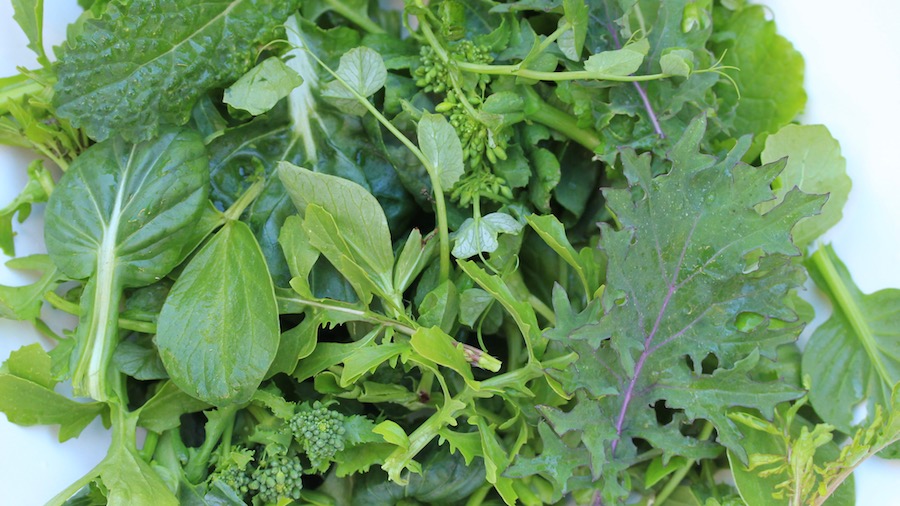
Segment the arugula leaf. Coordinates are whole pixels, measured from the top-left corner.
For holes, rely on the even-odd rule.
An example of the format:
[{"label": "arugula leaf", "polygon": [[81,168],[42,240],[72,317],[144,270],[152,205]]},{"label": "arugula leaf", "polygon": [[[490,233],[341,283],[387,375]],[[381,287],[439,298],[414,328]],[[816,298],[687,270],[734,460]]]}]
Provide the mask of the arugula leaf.
[{"label": "arugula leaf", "polygon": [[[748,375],[761,353],[772,358],[777,345],[793,340],[800,329],[796,325],[777,329],[764,324],[746,332],[735,327],[735,319],[743,312],[757,313],[768,319],[795,321],[795,314],[783,301],[791,288],[801,285],[804,272],[789,259],[798,252],[788,232],[799,219],[817,212],[824,199],[795,190],[788,193],[781,205],[761,216],[753,207],[771,197],[770,183],[783,168],[779,163],[757,168],[739,163],[750,141],[746,139],[721,162],[698,152],[706,124],[702,117],[695,121],[669,154],[668,174],[652,177],[650,155],[638,156],[628,149],[620,153],[630,188],[603,190],[609,206],[621,224],[619,231],[602,223],[600,245],[610,259],[600,320],[546,335],[578,353],[581,359],[567,371],[556,373],[566,390],[585,389],[598,400],[582,399],[578,410],[568,413],[544,410],[554,428],[561,436],[571,427],[592,427],[580,437],[591,453],[593,476],[603,475],[608,464],[633,458],[632,438],[644,438],[666,452],[695,457],[677,422],[660,426],[650,406],[663,399],[669,408],[683,410],[688,420],[707,419],[715,424],[720,444],[740,453],[739,434],[722,409],[734,405],[756,408],[771,417],[775,404],[799,397],[800,392],[783,383],[755,383]],[[709,375],[700,366],[708,353],[716,357],[718,365]],[[611,500],[622,491],[611,485],[603,494]],[[763,254],[754,264],[747,257],[754,251]]]},{"label": "arugula leaf", "polygon": [[811,377],[809,398],[812,405],[823,420],[848,433],[853,423],[851,407],[866,401],[869,420],[875,413],[875,406],[889,406],[893,386],[900,381],[900,349],[897,338],[897,330],[900,326],[900,289],[887,289],[871,294],[863,294],[854,283],[848,271],[829,244],[815,251],[807,263],[810,272],[818,287],[826,293],[834,306],[830,318],[813,332],[803,354],[802,363],[803,374]]},{"label": "arugula leaf", "polygon": [[823,125],[787,125],[768,137],[761,155],[761,163],[771,163],[783,157],[788,158],[785,170],[776,180],[776,200],[760,204],[760,211],[764,212],[776,206],[787,191],[795,186],[808,193],[828,193],[829,197],[820,214],[803,220],[792,230],[792,236],[795,244],[802,249],[841,220],[843,206],[846,202],[851,186],[850,178],[846,174],[846,161],[841,155],[839,144]]},{"label": "arugula leaf", "polygon": [[39,318],[43,299],[46,293],[55,289],[64,279],[53,262],[45,255],[33,255],[27,257],[17,258],[9,261],[7,265],[12,268],[19,268],[43,271],[40,279],[31,285],[12,287],[0,285],[0,317],[18,320],[35,320]]},{"label": "arugula leaf", "polygon": [[174,383],[194,397],[217,406],[247,402],[260,385],[276,355],[280,338],[277,304],[272,283],[261,251],[248,226],[242,222],[230,221],[192,258],[173,286],[161,311],[156,340],[162,360]]},{"label": "arugula leaf", "polygon": [[62,442],[79,435],[86,426],[99,415],[107,412],[105,405],[99,402],[81,403],[72,400],[54,391],[55,381],[51,374],[51,358],[39,344],[33,344],[12,352],[0,370],[0,411],[5,413],[10,422],[25,426],[36,425],[60,425],[59,441]]},{"label": "arugula leaf", "polygon": [[81,298],[81,313],[75,338],[76,346],[71,357],[75,395],[88,395],[98,400],[108,400],[112,394],[107,388],[110,361],[118,339],[117,330],[118,309],[123,288],[149,285],[167,274],[179,264],[190,251],[185,251],[185,245],[196,243],[196,233],[191,227],[206,208],[208,188],[207,159],[203,142],[195,132],[167,129],[157,139],[131,146],[118,138],[96,144],[79,156],[58,183],[48,203],[46,211],[45,239],[50,256],[61,272],[73,279],[88,279]]},{"label": "arugula leaf", "polygon": [[301,85],[303,81],[299,74],[288,66],[278,57],[273,56],[260,63],[241,77],[225,91],[223,101],[233,107],[244,110],[253,115],[259,115],[272,109],[278,101],[287,96],[295,88]]},{"label": "arugula leaf", "polygon": [[103,17],[85,22],[82,32],[69,39],[63,47],[57,69],[58,80],[54,87],[53,104],[59,116],[70,120],[74,126],[84,128],[88,135],[97,140],[103,140],[115,133],[132,142],[143,141],[156,136],[164,123],[184,124],[188,121],[193,104],[206,91],[235,81],[255,62],[256,44],[270,40],[273,31],[297,8],[296,0],[272,3],[247,0],[214,0],[197,3],[180,0],[150,0],[136,3],[110,3]]},{"label": "arugula leaf", "polygon": [[40,64],[45,67],[49,67],[50,63],[45,52],[43,42],[43,0],[12,0],[12,4],[14,11],[13,19],[19,24],[26,36],[29,42],[27,46],[34,51]]},{"label": "arugula leaf", "polygon": [[9,256],[15,256],[15,250],[13,226],[13,220],[16,216],[19,223],[24,222],[30,214],[33,204],[46,202],[55,185],[51,174],[43,165],[43,161],[39,159],[30,163],[28,167],[28,181],[25,187],[16,198],[0,211],[0,251]]}]

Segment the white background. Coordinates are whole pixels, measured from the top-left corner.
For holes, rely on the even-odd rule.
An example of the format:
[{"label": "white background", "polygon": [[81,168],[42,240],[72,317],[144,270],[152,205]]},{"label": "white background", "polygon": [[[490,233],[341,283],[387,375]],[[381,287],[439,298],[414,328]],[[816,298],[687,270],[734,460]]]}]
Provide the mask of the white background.
[{"label": "white background", "polygon": [[[897,228],[900,223],[900,145],[898,124],[900,113],[900,4],[890,0],[864,0],[851,3],[837,0],[768,0],[782,34],[792,41],[806,58],[806,86],[810,97],[802,122],[825,124],[840,142],[854,185],[841,222],[822,239],[831,243],[849,268],[859,286],[866,292],[900,286],[900,235]],[[108,435],[96,421],[78,438],[59,445],[55,428],[42,427],[20,428],[0,418],[0,504],[29,506],[42,504],[101,460],[108,446]],[[900,506],[896,488],[900,473],[900,463],[867,462],[856,474],[859,505]],[[34,68],[36,63],[13,19],[9,1],[0,0],[0,76],[12,75],[18,65]],[[0,146],[0,209],[16,196],[27,180],[25,172],[29,156],[26,152]],[[47,49],[63,40],[66,24],[77,17],[79,10],[73,0],[47,2],[45,29]],[[50,344],[26,325],[0,320],[0,360],[25,343],[40,342]],[[43,252],[41,208],[17,231],[16,246],[19,255]],[[15,285],[33,281],[33,276],[0,267],[0,284]],[[828,316],[825,306],[818,319]]]}]

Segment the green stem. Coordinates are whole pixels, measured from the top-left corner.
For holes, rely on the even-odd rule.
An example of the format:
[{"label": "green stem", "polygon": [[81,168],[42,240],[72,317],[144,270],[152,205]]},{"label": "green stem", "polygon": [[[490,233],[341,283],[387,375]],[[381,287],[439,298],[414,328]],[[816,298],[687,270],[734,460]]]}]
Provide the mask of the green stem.
[{"label": "green stem", "polygon": [[436,169],[424,153],[385,117],[381,114],[367,98],[362,96],[312,52],[307,49],[308,54],[333,77],[388,130],[403,144],[411,151],[425,168],[429,176],[434,194],[438,226],[440,258],[440,283],[449,280],[450,264],[450,249],[446,205],[444,195],[439,176]]},{"label": "green stem", "polygon": [[329,304],[325,302],[294,296],[290,297],[278,296],[279,305],[289,302],[293,303],[341,313],[353,316],[358,321],[363,321],[374,324],[393,328],[403,334],[411,336],[415,333],[416,329],[399,321],[394,320],[374,312],[367,310]]},{"label": "green stem", "polygon": [[593,152],[601,146],[602,142],[595,132],[579,127],[576,119],[571,115],[548,104],[529,86],[525,86],[524,91],[529,105],[526,109],[526,118],[549,127],[557,131]]},{"label": "green stem", "polygon": [[554,311],[541,300],[533,294],[529,294],[528,298],[528,302],[536,312],[545,318],[549,322],[551,326],[555,325],[556,319]]},{"label": "green stem", "polygon": [[261,177],[253,182],[249,188],[225,211],[224,216],[226,220],[238,220],[245,210],[262,192],[265,186],[265,179]]},{"label": "green stem", "polygon": [[366,16],[364,16],[350,8],[346,1],[342,0],[325,0],[330,8],[354,24],[366,31],[373,34],[385,34],[386,30]]},{"label": "green stem", "polygon": [[[54,292],[49,292],[45,294],[45,299],[52,307],[73,315],[79,316],[81,312],[79,305],[63,298]],[[156,334],[157,325],[151,322],[134,320],[118,317],[118,324],[119,328],[147,334]]]},{"label": "green stem", "polygon": [[543,40],[537,49],[533,54],[536,56],[542,53],[554,42],[568,30],[572,29],[572,24],[568,21],[560,26],[552,33]]},{"label": "green stem", "polygon": [[[657,495],[653,504],[656,506],[662,506],[668,498],[682,482],[687,474],[696,462],[696,459],[688,459],[679,469],[675,471],[662,490]],[[702,441],[707,440],[711,435],[714,428],[712,423],[706,421],[698,437]]]},{"label": "green stem", "polygon": [[209,461],[213,451],[228,426],[233,424],[236,413],[243,406],[239,405],[230,405],[217,408],[220,416],[215,419],[215,423],[207,423],[204,442],[185,467],[185,477],[192,483],[197,484],[205,478],[209,465]]},{"label": "green stem", "polygon": [[878,352],[878,345],[870,327],[867,322],[855,298],[843,281],[830,257],[828,247],[821,247],[810,257],[821,274],[828,288],[837,307],[846,317],[860,343],[864,348],[873,366],[885,385],[894,385],[893,380]]},{"label": "green stem", "polygon": [[138,452],[141,458],[146,462],[150,462],[159,441],[159,433],[151,431],[147,431],[143,446]]},{"label": "green stem", "polygon": [[457,61],[456,64],[459,69],[473,73],[503,76],[510,76],[542,81],[558,82],[576,80],[592,80],[616,82],[643,82],[664,79],[673,76],[663,73],[643,75],[630,75],[626,76],[606,74],[600,72],[584,70],[580,71],[540,71],[523,68],[518,64],[508,65],[479,64],[469,62]]}]

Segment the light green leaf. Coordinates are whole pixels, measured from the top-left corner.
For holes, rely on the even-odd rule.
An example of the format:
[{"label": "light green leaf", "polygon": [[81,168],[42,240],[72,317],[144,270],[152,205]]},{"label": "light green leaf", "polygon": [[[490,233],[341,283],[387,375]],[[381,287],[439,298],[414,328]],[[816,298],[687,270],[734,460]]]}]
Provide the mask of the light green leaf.
[{"label": "light green leaf", "polygon": [[802,373],[811,377],[810,402],[825,422],[835,426],[843,432],[849,432],[853,422],[853,411],[847,408],[866,401],[868,417],[874,416],[876,405],[889,406],[892,388],[900,379],[900,289],[886,289],[870,294],[863,294],[853,281],[847,269],[829,245],[817,250],[811,257],[807,264],[818,287],[823,290],[832,302],[833,310],[830,318],[813,332],[803,354]]},{"label": "light green leaf", "polygon": [[108,505],[159,506],[177,506],[179,502],[169,489],[158,473],[132,449],[134,442],[118,441],[114,439],[108,454],[96,469],[107,492]]},{"label": "light green leaf", "polygon": [[588,6],[584,0],[563,0],[563,17],[560,22],[568,23],[573,27],[566,31],[558,40],[558,45],[560,49],[570,60],[577,61],[581,61],[581,53],[583,49],[589,22],[589,10]]},{"label": "light green leaf", "polygon": [[305,215],[310,204],[314,204],[331,215],[339,235],[326,237],[310,236],[311,240],[332,244],[331,253],[323,251],[333,264],[337,260],[333,252],[339,251],[362,269],[384,293],[392,293],[393,255],[390,232],[384,212],[375,197],[360,185],[339,177],[313,172],[282,161],[278,167],[279,176],[301,216]]},{"label": "light green leaf", "polygon": [[367,110],[359,101],[356,94],[362,97],[369,97],[384,87],[387,76],[387,71],[381,55],[377,52],[367,47],[357,47],[342,55],[336,72],[338,79],[328,83],[322,93],[323,96],[333,100],[338,107],[345,112],[358,115],[365,115]]},{"label": "light green leaf", "polygon": [[24,260],[30,263],[29,269],[39,269],[43,271],[39,280],[30,285],[13,287],[0,285],[0,317],[18,320],[34,320],[40,317],[44,294],[54,289],[65,279],[47,255],[33,255],[9,261],[8,266],[12,267]]},{"label": "light green leaf", "polygon": [[373,433],[381,435],[385,441],[401,448],[405,449],[409,447],[410,443],[409,439],[406,433],[397,423],[390,420],[386,420],[376,425],[372,430]]},{"label": "light green leaf", "polygon": [[346,359],[355,353],[371,344],[380,332],[380,329],[376,329],[358,341],[350,343],[318,343],[313,351],[310,355],[299,361],[297,368],[293,371],[293,377],[299,382],[313,377],[328,368],[341,363]]},{"label": "light green leaf", "polygon": [[550,201],[553,191],[559,183],[561,178],[561,169],[559,161],[555,154],[545,148],[537,148],[530,153],[531,159],[531,165],[535,173],[529,182],[529,199],[539,212],[546,213],[551,212],[550,205]]},{"label": "light green leaf", "polygon": [[455,129],[451,126],[443,115],[437,114],[423,113],[417,127],[417,133],[419,146],[425,156],[430,162],[436,171],[443,190],[448,191],[464,173],[463,156],[462,146]]},{"label": "light green leaf", "polygon": [[674,76],[689,77],[693,71],[694,66],[693,61],[694,57],[693,52],[687,49],[675,48],[666,51],[660,58],[660,64],[662,73]]},{"label": "light green leaf", "polygon": [[846,172],[846,161],[841,154],[839,143],[831,135],[824,125],[799,125],[789,124],[767,137],[761,157],[762,163],[770,163],[787,156],[787,166],[774,184],[776,199],[760,205],[760,210],[764,212],[776,206],[790,189],[796,186],[806,193],[821,194],[828,193],[829,197],[820,214],[800,221],[792,231],[793,240],[800,248],[804,248],[841,220],[843,207],[846,202],[852,183]]},{"label": "light green leaf", "polygon": [[292,279],[290,285],[302,295],[308,297],[313,297],[309,283],[309,275],[320,255],[319,251],[310,244],[309,239],[303,227],[303,219],[296,215],[291,215],[285,221],[280,230],[278,240],[282,248]]},{"label": "light green leaf", "polygon": [[173,286],[160,314],[157,339],[160,354],[173,382],[186,392],[213,405],[224,405],[246,402],[257,388],[267,372],[276,354],[280,338],[277,305],[272,282],[261,250],[248,226],[242,222],[230,221],[193,257]]},{"label": "light green leaf", "polygon": [[586,268],[583,264],[584,259],[592,257],[582,257],[571,245],[566,235],[565,228],[554,215],[529,215],[525,219],[535,232],[558,254],[562,257],[564,261],[574,268],[582,283],[586,294],[589,298],[599,286],[599,279],[589,279],[588,272],[597,270]]},{"label": "light green leaf", "polygon": [[419,307],[419,314],[418,323],[424,327],[430,327],[434,326],[438,327],[446,333],[450,333],[458,315],[459,311],[459,298],[455,284],[448,279],[426,295]]},{"label": "light green leaf", "polygon": [[92,20],[64,45],[57,69],[58,80],[54,87],[53,105],[60,116],[71,121],[73,126],[83,128],[92,139],[101,140],[117,134],[130,141],[141,141],[157,136],[161,124],[172,123],[180,126],[189,120],[192,107],[198,98],[209,90],[235,82],[255,62],[259,43],[271,40],[273,33],[297,7],[297,1],[265,2],[250,0],[209,0],[202,2],[179,0],[147,0],[127,3],[111,2],[104,16]]},{"label": "light green leaf", "polygon": [[43,165],[43,160],[37,159],[30,163],[27,170],[29,180],[18,196],[0,211],[0,251],[9,256],[15,256],[14,233],[11,225],[15,216],[20,224],[29,216],[33,204],[46,202],[54,186],[53,176]]},{"label": "light green leaf", "polygon": [[502,233],[509,234],[518,234],[524,226],[508,214],[500,212],[494,212],[482,217],[466,219],[454,234],[454,245],[452,253],[456,258],[464,259],[482,253],[493,253],[499,246],[498,235]]},{"label": "light green leaf", "polygon": [[402,343],[387,343],[379,345],[361,348],[343,360],[344,365],[339,384],[343,389],[353,384],[365,374],[373,370],[383,363],[393,359],[399,356],[410,349],[408,344]]},{"label": "light green leaf", "polygon": [[38,425],[60,425],[59,438],[61,442],[77,436],[90,422],[107,409],[105,404],[97,402],[80,403],[59,394],[53,390],[55,383],[51,375],[51,358],[39,344],[32,344],[11,353],[9,358],[0,369],[0,409],[7,417],[10,422],[25,426]]},{"label": "light green leaf", "polygon": [[610,76],[627,76],[632,74],[638,70],[649,50],[649,41],[645,38],[627,45],[620,49],[606,51],[592,55],[585,63],[585,70],[594,73]]},{"label": "light green leaf", "polygon": [[321,317],[308,315],[305,319],[297,326],[282,333],[276,355],[266,375],[267,379],[279,373],[291,374],[297,366],[298,361],[309,356],[314,351],[317,341],[318,329],[321,323]]},{"label": "light green leaf", "polygon": [[302,84],[303,80],[297,72],[289,67],[278,57],[273,56],[260,63],[241,77],[224,92],[223,101],[233,107],[244,110],[255,116],[265,113],[274,107],[277,102],[287,96],[293,89]]},{"label": "light green leaf", "polygon": [[21,28],[25,34],[29,42],[27,47],[36,53],[39,62],[43,67],[48,67],[50,63],[45,53],[43,45],[43,0],[12,0],[12,6],[14,10],[13,18]]},{"label": "light green leaf", "polygon": [[413,229],[408,236],[403,248],[397,258],[394,270],[394,277],[393,282],[395,290],[402,292],[406,290],[426,267],[436,252],[438,240],[434,240],[434,233],[423,238],[418,229]]},{"label": "light green leaf", "polygon": [[464,351],[460,345],[438,327],[419,327],[410,339],[411,346],[417,353],[437,364],[450,368],[462,376],[470,383],[473,379],[471,367],[467,361]]},{"label": "light green leaf", "polygon": [[139,421],[140,426],[152,431],[159,433],[181,426],[181,416],[188,413],[196,413],[210,408],[211,405],[187,394],[170,381],[166,381],[150,399],[140,408]]}]

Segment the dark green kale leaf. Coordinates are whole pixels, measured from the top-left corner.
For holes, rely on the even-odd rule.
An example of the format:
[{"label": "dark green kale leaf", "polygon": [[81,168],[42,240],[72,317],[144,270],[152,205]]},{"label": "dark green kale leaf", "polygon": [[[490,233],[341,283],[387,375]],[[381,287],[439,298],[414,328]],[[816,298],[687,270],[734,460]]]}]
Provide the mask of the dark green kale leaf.
[{"label": "dark green kale leaf", "polygon": [[[665,174],[653,178],[650,153],[638,157],[631,149],[620,152],[630,187],[603,191],[609,206],[620,224],[619,230],[602,223],[600,245],[608,257],[606,288],[602,297],[603,313],[598,320],[581,318],[568,309],[566,297],[556,296],[557,328],[547,332],[546,337],[579,354],[580,359],[564,372],[554,373],[568,391],[584,390],[586,394],[571,412],[542,407],[542,411],[558,435],[581,430],[581,440],[591,454],[593,477],[603,477],[603,495],[611,501],[625,492],[614,475],[634,461],[639,438],[668,454],[697,458],[710,456],[711,447],[698,439],[690,422],[701,418],[715,425],[718,442],[743,457],[737,427],[726,416],[726,409],[733,406],[754,408],[771,418],[775,404],[800,397],[801,392],[784,383],[752,381],[749,374],[762,357],[773,358],[778,345],[795,340],[801,326],[789,324],[798,319],[784,299],[805,280],[804,270],[790,259],[800,253],[791,241],[790,230],[797,221],[819,211],[825,197],[805,194],[796,189],[788,193],[780,205],[761,215],[754,206],[772,197],[771,182],[783,169],[782,162],[757,168],[739,162],[751,142],[745,137],[723,161],[699,152],[707,122],[702,118],[695,120],[669,154]],[[653,406],[662,402],[675,413],[671,423],[659,423]],[[752,329],[737,325],[738,316],[748,313],[760,316],[761,323]],[[769,324],[772,319],[789,323],[777,326]]]},{"label": "dark green kale leaf", "polygon": [[259,44],[274,38],[274,31],[296,8],[297,1],[271,2],[256,0],[212,0],[199,3],[180,0],[151,0],[124,4],[112,2],[101,18],[86,21],[81,33],[69,39],[63,49],[57,69],[58,80],[53,101],[59,116],[70,120],[74,126],[84,128],[90,137],[100,141],[114,134],[121,134],[126,140],[137,142],[154,137],[163,123],[185,124],[190,117],[192,106],[205,91],[232,83],[254,64]]}]

